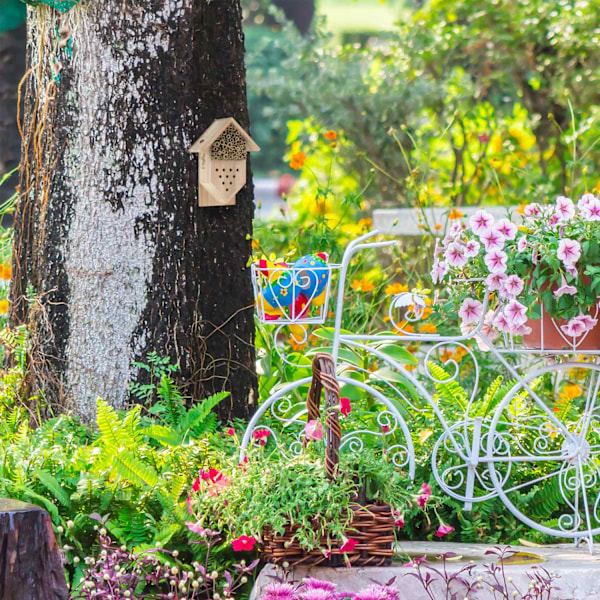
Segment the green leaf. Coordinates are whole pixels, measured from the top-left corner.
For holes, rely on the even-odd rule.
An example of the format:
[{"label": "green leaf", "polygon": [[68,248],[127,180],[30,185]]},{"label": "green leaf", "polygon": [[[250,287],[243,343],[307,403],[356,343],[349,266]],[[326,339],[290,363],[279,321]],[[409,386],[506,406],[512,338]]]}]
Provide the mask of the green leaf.
[{"label": "green leaf", "polygon": [[397,345],[386,345],[382,346],[378,346],[378,350],[389,356],[396,361],[403,364],[418,365],[418,359],[404,347]]}]

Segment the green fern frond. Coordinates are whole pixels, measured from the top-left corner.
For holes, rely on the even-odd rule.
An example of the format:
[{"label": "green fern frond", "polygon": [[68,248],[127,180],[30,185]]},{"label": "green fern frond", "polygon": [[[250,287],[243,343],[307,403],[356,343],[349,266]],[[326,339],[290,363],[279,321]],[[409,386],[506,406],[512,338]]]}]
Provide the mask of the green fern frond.
[{"label": "green fern frond", "polygon": [[441,366],[433,362],[428,362],[428,368],[431,374],[435,379],[435,386],[441,401],[448,404],[451,408],[456,409],[457,405],[462,410],[466,409],[468,399],[468,395],[464,388],[454,380],[451,380],[450,374]]},{"label": "green fern frond", "polygon": [[122,428],[122,424],[115,410],[103,400],[99,398],[97,402],[97,425],[100,432],[100,440],[102,444],[116,452],[123,444]]},{"label": "green fern frond", "polygon": [[47,472],[42,470],[34,470],[33,474],[60,503],[67,509],[71,509],[72,503],[69,495],[54,476]]},{"label": "green fern frond", "polygon": [[168,446],[173,447],[178,446],[181,442],[181,437],[179,433],[168,427],[160,425],[153,425],[142,430],[148,437],[158,442],[164,446]]},{"label": "green fern frond", "polygon": [[121,451],[114,456],[113,463],[113,468],[114,472],[127,481],[135,485],[139,485],[151,487],[155,487],[158,482],[158,475],[154,469],[150,466],[145,464],[136,458],[131,451]]}]

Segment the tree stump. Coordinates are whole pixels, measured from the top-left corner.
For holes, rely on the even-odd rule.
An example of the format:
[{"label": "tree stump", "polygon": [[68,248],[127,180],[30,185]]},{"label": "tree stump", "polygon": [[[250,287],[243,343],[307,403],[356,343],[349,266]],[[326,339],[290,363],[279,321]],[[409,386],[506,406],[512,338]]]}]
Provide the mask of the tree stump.
[{"label": "tree stump", "polygon": [[58,547],[48,513],[37,506],[9,499],[0,499],[0,600],[68,600],[68,590]]}]

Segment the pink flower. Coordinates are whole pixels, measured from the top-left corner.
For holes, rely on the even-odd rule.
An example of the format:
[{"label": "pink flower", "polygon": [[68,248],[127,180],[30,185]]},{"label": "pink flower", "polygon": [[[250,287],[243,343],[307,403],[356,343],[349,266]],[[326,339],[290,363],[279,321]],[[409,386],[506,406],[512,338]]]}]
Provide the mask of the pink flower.
[{"label": "pink flower", "polygon": [[345,553],[352,552],[355,548],[358,543],[358,541],[352,538],[347,538],[340,548],[340,552]]},{"label": "pink flower", "polygon": [[236,435],[235,432],[234,428],[231,427],[226,430],[226,434],[233,437]]},{"label": "pink flower", "polygon": [[499,331],[503,333],[509,333],[511,329],[509,322],[505,315],[500,311],[495,317],[493,321],[493,326]]},{"label": "pink flower", "polygon": [[323,440],[323,430],[321,422],[316,420],[311,420],[306,423],[304,429],[305,435],[307,440]]},{"label": "pink flower", "polygon": [[524,287],[524,281],[520,277],[514,274],[507,277],[503,285],[503,291],[506,296],[510,298],[514,298],[519,295],[522,291]]},{"label": "pink flower", "polygon": [[492,226],[494,222],[494,218],[491,214],[484,210],[478,210],[469,220],[469,224],[471,229],[476,235],[480,235],[487,230]]},{"label": "pink flower", "polygon": [[390,426],[388,425],[382,425],[381,428],[383,434],[388,433],[390,430]]},{"label": "pink flower", "polygon": [[186,503],[187,505],[189,514],[193,514],[193,505],[190,494],[188,494]]},{"label": "pink flower", "polygon": [[572,266],[578,260],[581,255],[581,247],[578,241],[566,238],[560,241],[557,251],[557,257],[566,265]]},{"label": "pink flower", "polygon": [[508,219],[504,218],[497,223],[494,228],[497,232],[501,234],[505,239],[514,240],[517,234],[518,229],[517,226]]},{"label": "pink flower", "polygon": [[480,236],[480,239],[484,246],[487,252],[493,249],[502,249],[504,245],[505,238],[501,233],[494,228],[490,228],[482,233]]},{"label": "pink flower", "polygon": [[593,318],[589,315],[580,315],[572,318],[566,324],[561,326],[561,330],[568,336],[574,338],[579,337],[584,334],[597,325],[598,320]]},{"label": "pink flower", "polygon": [[350,414],[351,410],[351,406],[350,399],[346,397],[341,397],[340,400],[340,412],[342,416],[346,417]]},{"label": "pink flower", "polygon": [[234,551],[238,552],[239,551],[252,551],[257,541],[255,537],[250,537],[243,535],[232,541],[232,546]]},{"label": "pink flower", "polygon": [[468,325],[477,322],[481,318],[482,312],[482,303],[479,301],[472,298],[466,298],[458,311],[458,315],[464,325]]},{"label": "pink flower", "polygon": [[402,529],[404,527],[405,523],[404,519],[400,512],[395,510],[394,515],[394,524],[398,529]]},{"label": "pink flower", "polygon": [[493,273],[488,275],[486,279],[486,285],[490,291],[498,291],[503,289],[504,283],[506,279],[506,275],[502,273]]},{"label": "pink flower", "polygon": [[437,537],[441,538],[454,531],[454,527],[448,525],[442,524],[438,527],[437,533],[436,531],[435,536],[436,537]]},{"label": "pink flower", "polygon": [[524,213],[525,217],[531,218],[538,217],[542,215],[542,211],[540,205],[536,203],[530,203],[524,207]]},{"label": "pink flower", "polygon": [[253,439],[257,441],[260,445],[266,445],[266,444],[271,433],[269,430],[265,429],[258,429],[253,432]]},{"label": "pink flower", "polygon": [[559,298],[565,294],[569,295],[573,295],[577,293],[577,289],[573,286],[568,284],[563,274],[561,277],[561,285],[558,289],[553,292],[554,298]]},{"label": "pink flower", "polygon": [[583,218],[589,221],[600,221],[600,200],[591,194],[585,194],[580,201],[579,205],[581,214]]},{"label": "pink flower", "polygon": [[313,590],[315,589],[324,590],[333,594],[336,593],[337,585],[331,582],[325,581],[310,577],[308,577],[303,580],[304,590]]},{"label": "pink flower", "polygon": [[417,497],[417,503],[420,508],[424,508],[432,493],[431,489],[429,485],[425,483],[423,483],[420,489],[420,493]]},{"label": "pink flower", "polygon": [[527,320],[527,310],[525,306],[516,300],[513,299],[505,306],[503,311],[511,330],[513,330],[525,324]]},{"label": "pink flower", "polygon": [[467,258],[465,255],[465,247],[458,243],[452,242],[448,247],[444,255],[447,263],[452,267],[457,268],[462,268],[467,262]]},{"label": "pink flower", "polygon": [[185,524],[189,530],[201,536],[204,536],[205,532],[205,528],[203,527],[202,526],[200,522],[192,523],[194,522],[185,522]]},{"label": "pink flower", "polygon": [[517,249],[519,252],[523,252],[528,245],[528,244],[526,236],[521,236],[517,244]]},{"label": "pink flower", "polygon": [[476,256],[479,252],[480,247],[480,243],[475,240],[469,240],[465,246],[464,255],[468,258],[472,258]]},{"label": "pink flower", "polygon": [[563,222],[571,220],[575,214],[575,209],[574,204],[572,200],[568,198],[563,196],[559,196],[556,201],[555,213]]},{"label": "pink flower", "polygon": [[444,261],[440,261],[436,260],[432,267],[431,273],[432,282],[435,284],[440,283],[444,278],[448,271],[448,264]]},{"label": "pink flower", "polygon": [[199,477],[197,477],[194,481],[192,486],[192,490],[197,493],[200,489],[201,485],[201,481]]},{"label": "pink flower", "polygon": [[503,273],[506,271],[506,267],[508,258],[506,253],[502,250],[494,249],[487,253],[484,258],[484,261],[488,269],[492,273]]}]

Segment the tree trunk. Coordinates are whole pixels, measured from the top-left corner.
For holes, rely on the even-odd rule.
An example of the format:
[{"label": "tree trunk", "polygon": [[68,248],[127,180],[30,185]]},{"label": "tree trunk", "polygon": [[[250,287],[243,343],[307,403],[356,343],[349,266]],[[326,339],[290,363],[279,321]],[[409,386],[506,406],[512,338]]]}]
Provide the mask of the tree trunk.
[{"label": "tree trunk", "polygon": [[48,513],[36,506],[13,500],[0,499],[0,600],[68,600],[68,591],[59,550]]},{"label": "tree trunk", "polygon": [[238,194],[236,207],[198,208],[197,156],[188,154],[189,147],[215,118],[234,116],[243,127],[249,127],[245,90],[244,47],[239,0],[96,0],[83,2],[63,16],[44,6],[29,11],[28,64],[35,68],[28,83],[20,201],[16,217],[10,323],[29,323],[33,332],[29,371],[31,392],[42,391],[49,402],[92,419],[97,396],[121,408],[129,398],[128,383],[144,381],[145,372],[132,365],[153,350],[176,361],[187,393],[196,398],[220,389],[230,389],[233,397],[225,415],[248,416],[255,395],[253,302],[248,263],[254,206],[251,182]]},{"label": "tree trunk", "polygon": [[[26,31],[24,23],[14,29],[0,33],[0,177],[18,166],[20,158],[20,137],[17,126],[17,107],[18,85],[25,71],[25,49]],[[0,187],[0,203],[6,202],[15,192],[18,176],[15,174]]]}]

